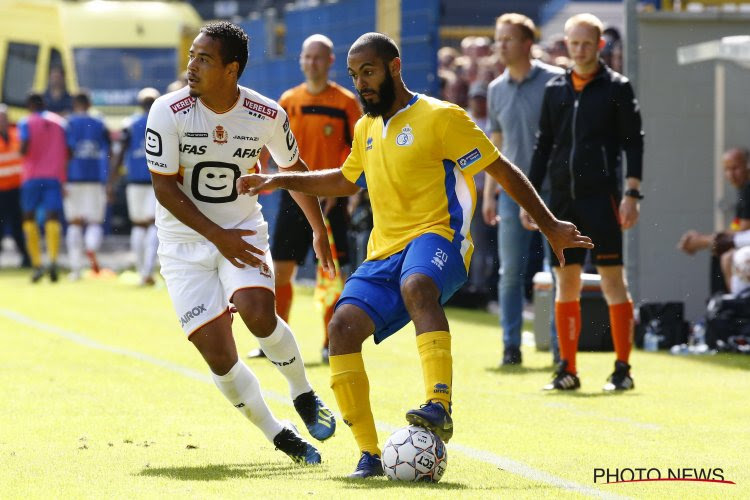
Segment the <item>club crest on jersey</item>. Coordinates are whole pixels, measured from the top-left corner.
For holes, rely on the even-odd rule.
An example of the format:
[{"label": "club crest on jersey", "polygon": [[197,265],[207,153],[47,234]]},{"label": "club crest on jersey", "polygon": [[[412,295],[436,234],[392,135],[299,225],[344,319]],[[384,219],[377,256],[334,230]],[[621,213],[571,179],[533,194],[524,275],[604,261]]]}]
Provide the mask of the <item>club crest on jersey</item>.
[{"label": "club crest on jersey", "polygon": [[366,151],[368,151],[372,149],[373,147],[373,139],[372,137],[368,137],[366,141]]},{"label": "club crest on jersey", "polygon": [[213,132],[213,141],[218,144],[223,144],[227,143],[228,139],[228,134],[226,130],[221,125],[217,125]]},{"label": "club crest on jersey", "polygon": [[327,137],[331,135],[332,134],[334,130],[332,125],[330,124],[326,124],[323,128],[323,134]]},{"label": "club crest on jersey", "polygon": [[410,146],[414,141],[414,136],[412,133],[412,129],[408,124],[402,128],[401,132],[396,138],[396,144],[400,146]]}]

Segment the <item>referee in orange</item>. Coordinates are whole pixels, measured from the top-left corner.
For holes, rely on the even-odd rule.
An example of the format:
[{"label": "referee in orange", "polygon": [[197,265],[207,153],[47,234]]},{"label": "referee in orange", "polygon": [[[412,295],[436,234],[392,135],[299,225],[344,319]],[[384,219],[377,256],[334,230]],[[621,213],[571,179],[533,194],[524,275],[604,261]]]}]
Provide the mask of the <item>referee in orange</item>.
[{"label": "referee in orange", "polygon": [[[361,108],[354,94],[329,79],[329,71],[335,60],[332,41],[324,35],[314,34],[303,42],[300,57],[300,67],[305,77],[305,81],[283,93],[279,102],[288,115],[292,131],[298,142],[301,157],[311,170],[328,169],[341,166],[348,155],[352,144],[354,125],[361,115]],[[288,323],[293,297],[292,281],[298,265],[302,265],[305,261],[313,240],[312,230],[304,215],[286,190],[282,190],[278,216],[273,233],[271,250],[274,260],[277,314]],[[348,233],[349,216],[347,208],[348,198],[321,198],[323,213],[331,224],[339,264],[343,266],[349,262]],[[327,330],[337,298],[324,313],[323,319],[325,334],[321,358],[324,363],[328,363],[328,337]],[[262,350],[257,349],[250,352],[249,357],[263,356]]]},{"label": "referee in orange", "polygon": [[[601,287],[609,308],[610,325],[616,354],[614,370],[603,388],[606,392],[634,389],[629,363],[633,334],[633,305],[624,272],[622,249],[622,231],[633,227],[638,221],[643,150],[643,134],[638,103],[628,79],[608,67],[598,56],[604,46],[602,22],[591,14],[579,14],[568,19],[565,25],[565,41],[574,67],[546,84],[536,145],[528,177],[536,189],[540,189],[545,176],[550,175],[550,209],[557,218],[570,221],[593,240],[592,259],[601,278]],[[578,247],[564,251],[566,265],[562,267],[552,255],[557,281],[555,315],[561,360],[553,379],[544,389],[556,391],[575,390],[581,386],[575,363],[582,320],[580,307],[581,273],[586,251]],[[623,153],[628,158],[623,196],[618,172]],[[532,224],[525,212],[522,217],[528,227]]]}]

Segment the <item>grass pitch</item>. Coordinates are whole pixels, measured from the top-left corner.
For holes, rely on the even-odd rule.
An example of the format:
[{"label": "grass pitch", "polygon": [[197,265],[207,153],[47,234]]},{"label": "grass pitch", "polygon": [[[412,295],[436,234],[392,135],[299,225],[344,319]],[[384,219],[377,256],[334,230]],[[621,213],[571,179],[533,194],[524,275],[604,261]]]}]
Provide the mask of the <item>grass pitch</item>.
[{"label": "grass pitch", "polygon": [[[620,395],[603,395],[601,387],[612,368],[612,353],[582,353],[578,361],[583,388],[574,394],[544,394],[540,390],[552,371],[550,355],[525,348],[523,368],[497,369],[502,347],[496,318],[486,313],[450,309],[454,362],[454,438],[448,446],[448,467],[442,482],[436,485],[395,483],[382,479],[355,481],[344,479],[359,458],[351,433],[340,420],[336,436],[319,446],[324,462],[320,467],[297,466],[265,440],[261,433],[239,415],[214,387],[202,359],[181,332],[164,287],[140,289],[126,279],[30,284],[26,272],[2,271],[0,281],[0,498],[143,498],[336,497],[420,497],[426,493],[460,497],[566,498],[584,496],[673,498],[750,497],[750,438],[748,431],[750,364],[749,356],[675,357],[668,354],[635,352],[632,357],[636,390]],[[403,413],[423,400],[423,384],[411,325],[381,345],[366,344],[364,354],[370,380],[372,403],[382,444],[392,430],[405,425]],[[318,363],[322,327],[308,290],[298,288],[291,318],[313,386],[334,410],[336,404],[328,385],[328,367]],[[648,482],[609,484],[594,481],[594,469],[656,468],[666,477],[667,469],[721,469],[727,484],[696,482]],[[303,428],[290,403],[285,380],[267,360],[249,360],[275,414]],[[233,326],[241,354],[258,345],[238,319]]]}]

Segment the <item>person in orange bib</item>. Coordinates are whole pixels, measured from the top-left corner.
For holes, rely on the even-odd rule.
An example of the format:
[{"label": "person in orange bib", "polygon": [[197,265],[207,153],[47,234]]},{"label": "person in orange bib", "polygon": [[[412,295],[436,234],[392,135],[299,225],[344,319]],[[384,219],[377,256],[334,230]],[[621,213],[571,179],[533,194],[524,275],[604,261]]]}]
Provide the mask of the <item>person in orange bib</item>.
[{"label": "person in orange bib", "polygon": [[18,251],[21,255],[21,267],[28,268],[31,264],[26,248],[22,227],[22,220],[20,208],[20,190],[22,171],[22,157],[20,153],[20,142],[16,127],[9,123],[6,105],[0,103],[0,236],[8,228]]}]

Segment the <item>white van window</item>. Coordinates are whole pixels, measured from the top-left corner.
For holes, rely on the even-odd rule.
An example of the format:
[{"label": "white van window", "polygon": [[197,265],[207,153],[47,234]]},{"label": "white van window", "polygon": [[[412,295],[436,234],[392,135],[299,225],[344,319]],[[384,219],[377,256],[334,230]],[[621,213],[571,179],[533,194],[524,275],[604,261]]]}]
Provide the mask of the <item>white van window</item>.
[{"label": "white van window", "polygon": [[27,95],[31,90],[33,85],[39,53],[39,46],[32,44],[9,42],[5,64],[2,90],[3,100],[6,104],[25,108]]}]

